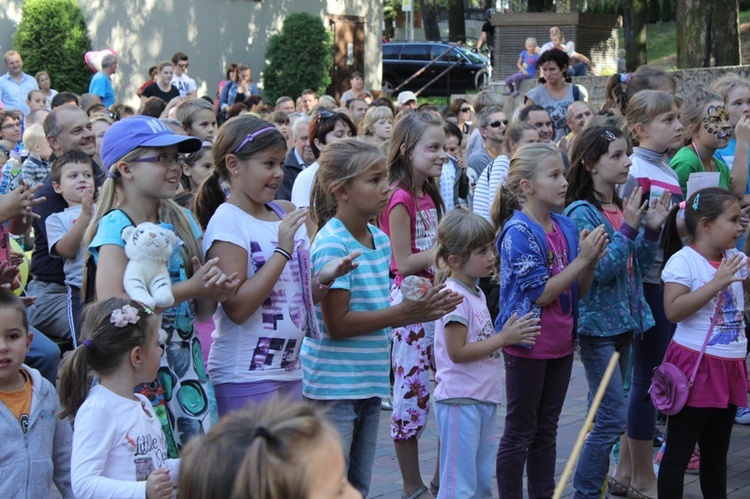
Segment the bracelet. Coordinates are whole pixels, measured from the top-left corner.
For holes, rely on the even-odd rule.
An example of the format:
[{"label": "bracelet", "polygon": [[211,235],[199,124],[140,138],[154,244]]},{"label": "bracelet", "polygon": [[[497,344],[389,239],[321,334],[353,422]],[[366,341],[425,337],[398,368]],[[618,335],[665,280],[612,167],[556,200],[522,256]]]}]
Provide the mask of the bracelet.
[{"label": "bracelet", "polygon": [[330,282],[328,284],[324,284],[321,282],[320,281],[316,275],[316,277],[317,285],[318,289],[325,290],[330,288],[335,281],[335,279],[334,279]]},{"label": "bracelet", "polygon": [[288,261],[290,261],[292,257],[290,253],[283,249],[279,247],[276,247],[273,252],[282,255]]}]

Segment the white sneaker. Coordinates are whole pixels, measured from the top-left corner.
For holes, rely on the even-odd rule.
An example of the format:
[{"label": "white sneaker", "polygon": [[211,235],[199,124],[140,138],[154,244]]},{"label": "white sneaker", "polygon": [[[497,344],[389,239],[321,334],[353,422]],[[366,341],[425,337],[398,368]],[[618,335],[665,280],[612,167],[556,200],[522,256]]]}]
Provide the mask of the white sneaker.
[{"label": "white sneaker", "polygon": [[735,419],[735,423],[745,425],[750,425],[750,407],[745,408],[739,408],[736,415]]}]

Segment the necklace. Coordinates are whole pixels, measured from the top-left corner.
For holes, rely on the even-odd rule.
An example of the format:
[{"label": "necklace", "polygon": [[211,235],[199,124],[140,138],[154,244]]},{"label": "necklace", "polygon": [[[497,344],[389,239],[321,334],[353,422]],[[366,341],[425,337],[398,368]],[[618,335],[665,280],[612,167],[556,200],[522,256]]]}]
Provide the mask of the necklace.
[{"label": "necklace", "polygon": [[715,171],[713,158],[709,158],[709,168],[706,168],[706,166],[694,142],[691,142],[691,145],[698,158],[701,163],[701,165],[704,169],[707,172],[711,172]]},{"label": "necklace", "polygon": [[[526,206],[524,206],[522,210],[523,211],[537,224],[543,227],[544,230],[547,231],[547,227],[543,224],[540,223]],[[551,221],[551,218],[547,220]],[[553,230],[549,231],[552,232]]]}]

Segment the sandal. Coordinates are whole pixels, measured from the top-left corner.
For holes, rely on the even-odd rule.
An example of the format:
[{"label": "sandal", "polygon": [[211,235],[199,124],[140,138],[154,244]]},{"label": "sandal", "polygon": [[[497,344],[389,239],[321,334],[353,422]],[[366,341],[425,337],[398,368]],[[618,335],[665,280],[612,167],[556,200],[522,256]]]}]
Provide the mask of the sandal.
[{"label": "sandal", "polygon": [[430,493],[432,493],[436,498],[438,495],[440,486],[439,484],[435,484],[434,481],[430,481],[429,488]]},{"label": "sandal", "polygon": [[609,495],[614,496],[623,497],[627,496],[628,492],[629,486],[617,481],[614,477],[610,477],[608,483],[608,491]]},{"label": "sandal", "polygon": [[641,493],[635,489],[631,486],[629,486],[627,492],[627,496],[625,496],[629,499],[657,499],[645,495]]},{"label": "sandal", "polygon": [[418,499],[421,495],[425,493],[429,493],[430,491],[427,486],[424,486],[424,485],[409,495],[403,494],[401,495],[401,499]]}]

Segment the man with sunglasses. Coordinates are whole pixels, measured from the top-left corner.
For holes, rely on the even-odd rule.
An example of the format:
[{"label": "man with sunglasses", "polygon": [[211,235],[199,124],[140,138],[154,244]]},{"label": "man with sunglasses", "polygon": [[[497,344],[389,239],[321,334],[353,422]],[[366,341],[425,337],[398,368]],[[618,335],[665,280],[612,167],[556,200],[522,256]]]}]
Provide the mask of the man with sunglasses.
[{"label": "man with sunglasses", "polygon": [[193,98],[197,97],[197,86],[195,80],[189,77],[187,73],[189,65],[188,56],[182,52],[178,52],[173,55],[172,60],[174,71],[171,83],[180,91],[180,97]]},{"label": "man with sunglasses", "polygon": [[111,76],[116,73],[118,66],[118,60],[116,55],[110,53],[103,57],[101,64],[102,69],[93,76],[90,82],[88,94],[93,94],[99,96],[103,105],[107,108],[115,103],[115,95],[111,80]]},{"label": "man with sunglasses", "polygon": [[480,113],[477,120],[477,126],[484,142],[483,147],[476,149],[467,160],[467,166],[470,168],[479,176],[486,167],[493,162],[495,157],[501,154],[505,131],[508,125],[508,121],[502,109],[498,106],[490,106],[483,109]]}]

